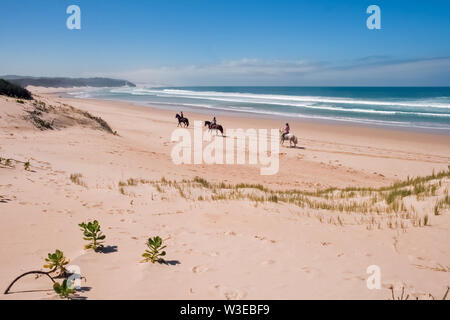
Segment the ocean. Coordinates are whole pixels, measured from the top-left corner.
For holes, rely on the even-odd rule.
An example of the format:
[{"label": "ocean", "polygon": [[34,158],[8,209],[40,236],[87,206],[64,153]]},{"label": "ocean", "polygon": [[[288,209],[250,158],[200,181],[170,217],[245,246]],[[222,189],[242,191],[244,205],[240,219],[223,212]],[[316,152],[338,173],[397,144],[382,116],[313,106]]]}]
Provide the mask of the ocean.
[{"label": "ocean", "polygon": [[207,119],[216,116],[229,113],[239,114],[245,117],[263,117],[278,118],[283,120],[308,119],[320,121],[336,122],[341,124],[350,123],[371,126],[384,126],[438,132],[450,135],[450,87],[153,87],[122,87],[114,88],[87,89],[69,93],[70,95],[81,98],[87,98],[128,101],[133,103],[178,111],[183,111],[186,115],[190,111],[200,112],[209,115]]}]

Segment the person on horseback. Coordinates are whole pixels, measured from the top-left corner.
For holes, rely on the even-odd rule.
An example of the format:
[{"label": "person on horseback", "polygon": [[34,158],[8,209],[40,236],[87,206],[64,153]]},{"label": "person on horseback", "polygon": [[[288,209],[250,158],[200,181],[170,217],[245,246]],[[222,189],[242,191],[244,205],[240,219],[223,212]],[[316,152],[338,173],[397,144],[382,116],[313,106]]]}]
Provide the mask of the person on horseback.
[{"label": "person on horseback", "polygon": [[216,125],[216,117],[214,116],[212,123],[214,125]]},{"label": "person on horseback", "polygon": [[289,135],[290,129],[289,125],[287,122],[286,125],[284,132],[282,133],[282,137],[283,141],[285,137],[288,133]]},{"label": "person on horseback", "polygon": [[186,118],[184,116],[182,111],[181,110],[179,115],[178,112],[175,117],[176,118],[178,119],[178,126],[181,126],[182,124],[186,127],[190,126],[189,125],[189,120]]}]

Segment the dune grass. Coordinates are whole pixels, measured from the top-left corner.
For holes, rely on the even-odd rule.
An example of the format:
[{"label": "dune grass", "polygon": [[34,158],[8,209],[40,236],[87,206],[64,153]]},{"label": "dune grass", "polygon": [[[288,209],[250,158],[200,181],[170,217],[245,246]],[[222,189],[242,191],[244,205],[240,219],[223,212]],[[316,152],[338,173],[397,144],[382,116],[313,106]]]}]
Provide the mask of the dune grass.
[{"label": "dune grass", "polygon": [[450,200],[447,187],[450,174],[450,169],[422,177],[410,178],[379,188],[363,188],[359,187],[331,188],[313,191],[305,191],[296,189],[278,190],[271,189],[260,184],[252,184],[246,183],[230,184],[223,182],[212,182],[198,176],[190,180],[184,179],[180,181],[170,180],[163,177],[159,180],[131,179],[119,182],[120,192],[125,195],[124,188],[135,186],[139,184],[151,184],[160,193],[168,193],[172,190],[176,191],[182,198],[194,201],[213,201],[248,200],[256,204],[261,203],[290,204],[301,208],[329,212],[338,216],[330,216],[326,219],[318,217],[321,222],[328,222],[337,225],[345,225],[345,220],[341,214],[358,214],[361,218],[357,219],[357,224],[369,224],[371,229],[382,228],[381,218],[385,220],[384,225],[393,229],[400,228],[404,229],[409,225],[420,227],[429,226],[431,222],[430,217],[433,213],[416,212],[415,208],[408,203],[412,198],[416,201],[423,201],[441,196],[437,201],[434,210],[434,215],[438,215],[446,208],[450,207]]},{"label": "dune grass", "polygon": [[450,197],[447,190],[447,193],[443,199],[438,200],[434,208],[434,214],[436,215],[440,215],[443,209],[448,208],[450,208]]},{"label": "dune grass", "polygon": [[73,183],[77,185],[82,186],[87,188],[87,186],[85,182],[83,180],[83,175],[80,173],[74,173],[70,175],[70,179],[72,182]]}]

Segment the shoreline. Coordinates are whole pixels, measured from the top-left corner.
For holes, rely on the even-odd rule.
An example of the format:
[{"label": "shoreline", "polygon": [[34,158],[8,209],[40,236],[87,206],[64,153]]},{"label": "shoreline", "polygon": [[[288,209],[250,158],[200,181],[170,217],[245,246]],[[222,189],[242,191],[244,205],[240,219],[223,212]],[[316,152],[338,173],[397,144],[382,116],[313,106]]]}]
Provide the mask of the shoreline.
[{"label": "shoreline", "polygon": [[[386,123],[371,123],[356,119],[354,120],[348,119],[330,118],[330,119],[319,116],[295,115],[291,117],[285,116],[281,114],[267,114],[258,112],[229,110],[213,108],[209,109],[205,109],[200,107],[188,106],[181,106],[176,108],[168,105],[145,102],[139,102],[122,99],[88,98],[75,97],[62,90],[57,92],[52,92],[52,94],[58,95],[62,98],[73,99],[80,99],[106,101],[127,103],[137,106],[141,106],[168,111],[178,112],[178,109],[182,109],[191,113],[207,115],[218,115],[226,117],[256,119],[275,119],[280,120],[280,123],[289,122],[293,122],[317,124],[355,127],[356,128],[371,128],[375,129],[396,131],[403,132],[413,132],[450,136],[450,128],[439,128],[424,126],[410,126],[406,123],[397,125]],[[72,88],[75,90],[80,88]]]}]

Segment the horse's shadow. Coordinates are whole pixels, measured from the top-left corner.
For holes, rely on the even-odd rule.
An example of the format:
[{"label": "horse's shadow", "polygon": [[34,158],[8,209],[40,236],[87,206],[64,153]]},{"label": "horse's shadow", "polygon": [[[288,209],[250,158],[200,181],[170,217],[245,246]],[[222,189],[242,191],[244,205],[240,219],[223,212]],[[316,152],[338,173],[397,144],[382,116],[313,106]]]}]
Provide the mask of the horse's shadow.
[{"label": "horse's shadow", "polygon": [[307,148],[300,146],[284,145],[280,145],[285,148],[294,149],[304,150]]}]

